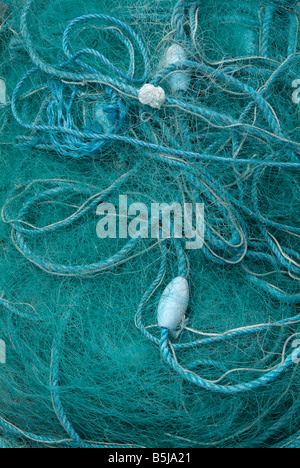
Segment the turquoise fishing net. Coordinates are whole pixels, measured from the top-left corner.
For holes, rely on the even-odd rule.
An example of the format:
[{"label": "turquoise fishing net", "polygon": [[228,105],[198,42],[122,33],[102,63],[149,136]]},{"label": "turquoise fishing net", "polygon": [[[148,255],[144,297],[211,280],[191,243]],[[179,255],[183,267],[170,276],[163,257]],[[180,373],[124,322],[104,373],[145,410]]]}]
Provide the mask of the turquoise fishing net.
[{"label": "turquoise fishing net", "polygon": [[[220,448],[299,447],[299,373],[297,350],[300,338],[299,235],[300,104],[293,97],[295,79],[300,79],[299,54],[299,3],[292,1],[143,0],[37,1],[0,1],[0,84],[6,88],[6,102],[0,103],[0,201],[2,209],[0,228],[0,340],[6,344],[6,362],[0,365],[0,447],[167,447]],[[98,238],[96,230],[99,219],[96,209],[102,203],[120,204],[120,195],[127,195],[128,206],[134,203],[205,203],[205,235],[203,249],[185,250],[185,240],[157,238]],[[190,302],[180,335],[175,340],[157,326],[157,308],[164,288],[178,275],[189,279]],[[166,100],[158,110],[139,102],[139,91],[146,82],[164,89]],[[175,43],[185,53],[182,62],[166,63],[166,50]],[[180,90],[174,91],[172,77],[179,83]]]}]

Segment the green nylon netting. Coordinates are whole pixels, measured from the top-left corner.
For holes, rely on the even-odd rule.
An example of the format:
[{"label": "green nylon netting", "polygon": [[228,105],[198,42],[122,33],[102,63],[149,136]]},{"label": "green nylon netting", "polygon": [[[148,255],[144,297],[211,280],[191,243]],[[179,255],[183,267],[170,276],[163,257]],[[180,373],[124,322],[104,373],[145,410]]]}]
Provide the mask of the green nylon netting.
[{"label": "green nylon netting", "polygon": [[[299,368],[295,364],[272,383],[256,390],[235,395],[223,395],[200,389],[173,371],[162,358],[158,348],[142,334],[135,324],[135,315],[142,297],[155,278],[160,267],[163,246],[155,239],[141,239],[123,262],[100,273],[80,276],[56,275],[39,268],[18,251],[10,223],[0,222],[0,298],[26,315],[40,317],[38,321],[11,313],[2,304],[0,310],[0,339],[6,343],[6,363],[0,365],[0,443],[9,447],[80,446],[65,430],[55,403],[50,379],[54,343],[59,342],[59,397],[65,413],[75,432],[87,443],[148,447],[272,447],[291,437],[295,439],[300,428]],[[30,208],[25,221],[40,228],[68,217],[91,196],[104,190],[143,160],[141,168],[121,186],[112,192],[106,201],[117,204],[120,193],[128,195],[128,203],[179,202],[184,192],[187,201],[204,201],[207,223],[228,241],[233,236],[232,217],[217,208],[214,198],[205,197],[205,193],[190,186],[184,169],[144,155],[150,152],[118,140],[86,158],[76,159],[55,150],[37,148],[34,144],[43,144],[42,135],[23,128],[16,122],[9,106],[0,106],[0,203],[7,208],[6,219],[14,220],[27,200],[67,180],[77,191],[56,195]],[[277,321],[300,314],[298,302],[278,299],[248,277],[254,277],[274,285],[290,297],[299,294],[299,274],[291,274],[264,259],[249,258],[236,264],[214,262],[199,250],[187,252],[191,298],[188,311],[188,327],[207,333],[220,333],[237,328]],[[35,50],[45,63],[52,65],[64,61],[61,42],[64,30],[73,18],[92,13],[103,13],[117,18],[132,27],[145,44],[150,63],[149,81],[161,70],[164,52],[175,36],[171,18],[176,2],[167,0],[56,0],[41,0],[33,3],[28,14],[28,27]],[[232,60],[240,57],[261,55],[263,19],[268,2],[255,0],[233,1],[206,0],[200,3],[192,22],[195,28],[190,50],[197,44],[199,55],[205,57],[206,63],[229,62],[227,66],[238,67]],[[180,363],[208,380],[216,380],[229,369],[253,369],[230,373],[219,383],[233,385],[257,379],[262,369],[273,368],[292,347],[291,337],[299,338],[299,325],[292,324],[187,350],[180,354]],[[232,157],[234,135],[196,115],[175,107],[166,107],[155,113],[149,108],[141,110],[126,93],[121,95],[126,117],[119,134],[160,145],[177,147],[201,153],[216,141],[212,155]],[[126,243],[125,239],[99,239],[96,234],[97,217],[96,208],[68,227],[41,236],[27,237],[28,247],[46,263],[87,265],[112,256]],[[258,185],[259,210],[262,217],[293,227],[299,226],[299,170],[272,167],[260,169]],[[34,66],[24,46],[24,39],[20,33],[20,17],[25,2],[20,0],[0,1],[0,77],[5,80],[8,102],[20,78]],[[248,74],[246,61],[232,74],[258,91],[288,55],[291,10],[277,5],[270,24],[267,53],[268,65],[256,64]],[[229,115],[237,121],[249,102],[249,96],[205,73],[194,72],[191,94],[181,100]],[[300,77],[299,61],[295,61],[273,84],[266,97],[286,138],[295,142],[300,141],[300,105],[292,101],[292,80]],[[123,43],[95,20],[72,31],[72,54],[84,47],[94,47],[126,74],[130,60]],[[252,207],[254,166],[204,160],[200,165],[233,197],[243,196],[243,205]],[[49,95],[47,74],[39,71],[25,80],[17,107],[23,121],[46,124],[46,113],[40,113]],[[83,129],[93,117],[95,100],[103,106],[109,103],[108,95],[93,83],[83,83],[74,111],[78,127]],[[279,142],[239,136],[237,158],[264,160],[270,153],[278,160],[287,161]],[[143,313],[146,326],[155,325],[157,306],[163,289],[177,274],[176,250],[172,239],[167,242],[167,265],[162,283],[146,304]],[[294,252],[299,252],[299,237],[270,226],[270,231],[279,243]],[[261,252],[270,253],[253,219],[243,215],[249,238],[262,243]],[[270,130],[262,113],[257,109],[246,118],[247,124]],[[141,53],[137,50],[135,56],[135,76],[143,75]],[[195,335],[186,329],[180,336],[178,343],[195,340]],[[299,51],[297,11],[294,19],[296,26],[294,52]],[[85,61],[93,67],[96,59],[89,55]],[[100,71],[111,76],[115,75],[103,65]],[[111,125],[103,114],[102,129]],[[160,85],[170,92],[165,78]],[[68,319],[62,334],[61,325],[67,315]],[[31,435],[44,438],[37,442]],[[200,360],[206,364],[192,366]]]}]

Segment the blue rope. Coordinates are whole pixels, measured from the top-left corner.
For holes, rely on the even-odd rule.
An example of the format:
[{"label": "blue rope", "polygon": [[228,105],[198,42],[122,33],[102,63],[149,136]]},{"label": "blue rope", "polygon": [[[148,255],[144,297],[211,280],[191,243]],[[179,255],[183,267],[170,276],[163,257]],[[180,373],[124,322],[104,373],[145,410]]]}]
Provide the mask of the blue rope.
[{"label": "blue rope", "polygon": [[[133,79],[129,73],[125,74],[111,63],[111,62],[96,50],[87,48],[82,50],[81,53],[93,55],[97,58],[116,74],[130,83],[135,84],[140,84],[144,83],[148,76],[149,72],[149,61],[145,47],[139,36],[125,23],[111,16],[100,14],[90,14],[92,15],[87,15],[77,18],[70,23],[64,32],[63,37],[63,51],[69,60],[73,60],[69,47],[69,36],[75,25],[92,20],[104,20],[113,23],[126,31],[135,41],[139,47],[143,59],[144,71],[144,75],[139,79]],[[77,64],[85,68],[93,73],[97,73],[97,71],[83,62],[76,60]],[[130,58],[130,68],[132,68],[133,60],[132,51],[128,42],[122,41],[126,46],[129,52]]]},{"label": "blue rope", "polygon": [[[29,146],[44,149],[52,148],[64,155],[70,155],[74,157],[80,157],[99,153],[108,143],[119,142],[150,150],[161,151],[174,155],[189,158],[198,158],[203,161],[230,162],[232,158],[223,158],[210,154],[201,154],[173,148],[169,148],[126,136],[116,135],[121,129],[125,119],[126,111],[121,102],[118,92],[123,92],[131,96],[134,105],[139,91],[130,85],[100,73],[93,67],[79,60],[79,56],[86,54],[93,55],[107,66],[112,72],[133,84],[141,83],[146,80],[149,73],[149,64],[145,48],[139,37],[129,26],[117,19],[106,15],[87,15],[77,18],[69,24],[63,36],[63,49],[70,63],[74,62],[91,74],[64,71],[65,64],[58,69],[46,64],[37,56],[34,50],[27,26],[27,16],[33,0],[27,0],[21,19],[21,29],[25,44],[33,62],[37,68],[25,74],[16,87],[13,95],[11,104],[13,113],[16,119],[24,128],[44,134],[44,142],[35,137],[23,137],[20,142],[23,147]],[[101,83],[110,89],[118,103],[120,117],[116,118],[113,130],[107,136],[101,132],[93,132],[93,127],[81,130],[75,126],[69,109],[65,125],[60,125],[61,118],[60,113],[56,108],[55,90],[52,89],[53,96],[49,111],[49,125],[33,125],[22,121],[18,114],[16,106],[20,89],[24,82],[36,71],[41,71],[60,80],[85,82],[94,81]],[[298,162],[294,152],[299,152],[299,144],[285,139],[281,133],[277,123],[265,99],[253,89],[227,73],[209,66],[192,61],[188,61],[183,67],[167,66],[153,78],[152,82],[157,84],[175,70],[200,71],[214,79],[220,80],[249,95],[252,99],[240,120],[237,121],[226,115],[201,106],[196,106],[182,100],[167,98],[166,107],[178,107],[185,112],[194,114],[209,121],[211,125],[222,127],[229,132],[236,131],[241,135],[245,133],[252,138],[260,138],[270,144],[280,143],[285,151],[289,148],[293,166],[286,162],[266,161],[256,161],[244,159],[236,159],[236,164],[242,164],[265,165],[271,167],[293,167],[298,170]],[[95,50],[86,48],[72,55],[69,49],[69,37],[71,32],[76,25],[89,20],[105,20],[123,28],[137,44],[142,55],[145,72],[141,79],[134,80],[129,73],[125,74],[119,70],[109,61]],[[180,2],[175,6],[172,20],[179,36],[184,40],[186,34],[183,25],[186,12],[193,11],[200,2]],[[242,123],[244,118],[255,103],[261,109],[270,127],[271,132]],[[290,58],[271,78],[267,84],[268,89],[280,73],[287,69],[291,61],[298,59],[298,55]],[[271,17],[265,21],[267,30],[271,21]],[[267,10],[273,11],[274,7],[270,5]],[[128,50],[128,44],[123,39],[123,43]],[[60,95],[63,88],[67,84],[60,84],[61,88]]]},{"label": "blue rope", "polygon": [[261,377],[251,382],[228,386],[220,385],[212,383],[181,367],[171,354],[168,339],[169,331],[166,329],[162,329],[160,344],[161,355],[170,367],[184,379],[203,389],[213,392],[229,395],[256,390],[273,382],[279,378],[288,368],[295,364],[295,360],[298,356],[299,351],[295,350],[292,354],[287,357],[283,363],[278,365],[275,369],[265,374]]},{"label": "blue rope", "polygon": [[273,15],[275,10],[275,6],[271,4],[270,4],[268,5],[267,5],[263,24],[262,31],[262,37],[261,54],[263,57],[267,57],[268,55],[269,41],[270,28]]}]

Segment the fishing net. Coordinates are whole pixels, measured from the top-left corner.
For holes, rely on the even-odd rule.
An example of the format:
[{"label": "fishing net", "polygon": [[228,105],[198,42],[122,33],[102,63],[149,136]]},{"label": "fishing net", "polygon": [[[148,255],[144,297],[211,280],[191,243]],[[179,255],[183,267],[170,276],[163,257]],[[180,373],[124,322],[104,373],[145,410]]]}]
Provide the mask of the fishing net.
[{"label": "fishing net", "polygon": [[[0,341],[3,361],[0,365],[0,447],[172,447],[219,448],[298,447],[300,419],[298,348],[300,343],[299,234],[300,105],[298,101],[299,57],[299,5],[296,1],[140,0],[76,0],[6,0],[0,2],[0,201],[2,209],[0,228]],[[150,210],[154,204],[204,204],[205,232],[202,248],[185,248],[189,239],[175,237],[173,219],[169,236],[136,235],[119,236],[120,225],[135,221],[133,211],[124,219],[118,214],[125,199],[127,207],[141,203]],[[187,280],[190,294],[188,309],[178,331],[158,326],[157,313],[164,289],[176,278]],[[108,203],[117,209],[116,235],[98,236],[96,228]],[[142,102],[141,89],[146,90],[147,103]]]}]

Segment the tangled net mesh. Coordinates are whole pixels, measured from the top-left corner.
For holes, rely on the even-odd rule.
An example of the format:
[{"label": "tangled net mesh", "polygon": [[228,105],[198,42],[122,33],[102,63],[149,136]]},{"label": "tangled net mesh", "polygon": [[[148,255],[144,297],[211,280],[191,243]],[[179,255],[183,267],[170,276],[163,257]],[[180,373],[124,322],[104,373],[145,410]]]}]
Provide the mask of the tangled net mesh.
[{"label": "tangled net mesh", "polygon": [[[299,204],[300,106],[292,100],[292,82],[299,78],[299,3],[291,1],[143,0],[37,1],[6,0],[0,2],[0,83],[6,92],[6,100],[0,104],[1,207],[0,240],[0,338],[6,344],[6,363],[0,366],[0,447],[216,447],[220,448],[299,447],[299,369],[295,361],[294,344],[300,335],[299,246]],[[96,237],[97,205],[108,202],[118,206],[120,195],[127,195],[127,203],[204,203],[206,229],[203,249],[184,250],[175,238],[165,239],[139,238],[128,246],[128,239]],[[178,339],[162,343],[156,313],[163,288],[179,273],[188,278],[191,296],[185,324]],[[137,96],[144,82],[165,89],[166,102],[159,110],[141,104]],[[166,50],[176,43],[186,55],[182,63],[165,64]],[[174,92],[172,77],[180,81],[180,91]],[[268,374],[271,379],[255,384],[259,378]]]}]

